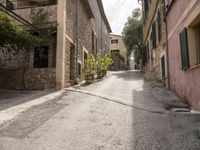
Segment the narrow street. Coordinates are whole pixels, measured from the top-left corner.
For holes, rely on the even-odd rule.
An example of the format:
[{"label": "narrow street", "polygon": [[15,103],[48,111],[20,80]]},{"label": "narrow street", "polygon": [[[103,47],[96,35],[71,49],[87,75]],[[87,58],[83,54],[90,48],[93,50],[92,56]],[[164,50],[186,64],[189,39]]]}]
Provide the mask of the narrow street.
[{"label": "narrow street", "polygon": [[143,80],[143,76],[140,72],[132,71],[118,72],[109,73],[103,80],[87,86],[78,86],[71,88],[65,89],[62,95],[52,100],[44,99],[42,103],[35,104],[31,101],[18,104],[16,106],[1,108],[0,116],[5,112],[9,113],[11,109],[15,108],[22,109],[22,105],[34,105],[29,107],[24,108],[22,112],[18,114],[16,109],[14,118],[0,123],[0,150],[198,150],[200,147],[200,115],[188,112],[174,111],[174,108],[184,108],[188,106],[181,102],[174,94],[163,87],[162,84],[154,82],[147,82]]}]

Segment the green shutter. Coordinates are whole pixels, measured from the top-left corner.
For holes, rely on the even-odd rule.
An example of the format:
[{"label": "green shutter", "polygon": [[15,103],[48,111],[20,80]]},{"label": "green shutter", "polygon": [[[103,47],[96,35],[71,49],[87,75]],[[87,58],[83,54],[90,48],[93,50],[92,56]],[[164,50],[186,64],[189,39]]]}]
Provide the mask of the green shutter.
[{"label": "green shutter", "polygon": [[179,34],[180,40],[181,55],[182,64],[182,68],[183,70],[187,70],[189,67],[189,58],[188,45],[187,30],[185,27],[184,30]]},{"label": "green shutter", "polygon": [[152,41],[153,49],[155,49],[157,45],[156,40],[156,26],[155,21],[152,25]]}]

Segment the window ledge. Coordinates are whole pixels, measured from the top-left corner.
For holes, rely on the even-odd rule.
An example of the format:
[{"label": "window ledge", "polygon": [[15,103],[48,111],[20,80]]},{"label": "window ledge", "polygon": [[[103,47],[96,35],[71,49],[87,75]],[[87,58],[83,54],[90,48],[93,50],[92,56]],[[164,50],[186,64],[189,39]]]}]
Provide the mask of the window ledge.
[{"label": "window ledge", "polygon": [[196,68],[200,67],[200,64],[197,64],[197,65],[190,67],[189,70],[192,70]]}]

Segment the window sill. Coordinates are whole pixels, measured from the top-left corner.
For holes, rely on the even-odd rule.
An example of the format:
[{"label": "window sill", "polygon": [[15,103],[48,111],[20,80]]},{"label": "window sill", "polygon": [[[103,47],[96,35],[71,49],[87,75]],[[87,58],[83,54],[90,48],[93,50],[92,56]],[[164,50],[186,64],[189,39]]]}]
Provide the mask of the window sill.
[{"label": "window sill", "polygon": [[192,70],[196,68],[200,67],[200,64],[197,64],[197,65],[190,67],[189,70]]}]

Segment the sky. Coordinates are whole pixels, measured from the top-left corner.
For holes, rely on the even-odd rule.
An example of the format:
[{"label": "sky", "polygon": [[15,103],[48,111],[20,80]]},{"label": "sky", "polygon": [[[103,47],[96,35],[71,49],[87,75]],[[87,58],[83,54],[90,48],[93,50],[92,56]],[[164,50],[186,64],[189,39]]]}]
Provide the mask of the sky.
[{"label": "sky", "polygon": [[111,27],[114,34],[121,34],[123,29],[123,27],[126,22],[128,17],[131,16],[132,11],[134,8],[138,8],[142,7],[138,4],[138,0],[102,0],[103,2],[104,8],[108,19]]}]

